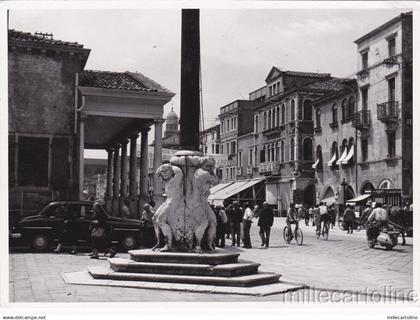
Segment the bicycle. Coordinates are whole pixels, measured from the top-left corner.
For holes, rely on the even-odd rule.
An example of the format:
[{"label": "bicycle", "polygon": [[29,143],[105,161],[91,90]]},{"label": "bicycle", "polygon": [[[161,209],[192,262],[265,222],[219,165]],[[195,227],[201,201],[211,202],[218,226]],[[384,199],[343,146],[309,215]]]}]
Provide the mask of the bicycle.
[{"label": "bicycle", "polygon": [[297,228],[294,235],[291,229],[287,226],[285,226],[283,230],[283,235],[284,239],[287,244],[290,244],[291,240],[294,238],[297,244],[300,246],[303,244],[303,234],[300,228]]},{"label": "bicycle", "polygon": [[320,229],[316,230],[316,238],[319,239],[321,235],[324,240],[328,240],[329,234],[329,221],[324,221],[319,224],[321,225],[321,223],[323,224],[322,228],[322,232]]}]

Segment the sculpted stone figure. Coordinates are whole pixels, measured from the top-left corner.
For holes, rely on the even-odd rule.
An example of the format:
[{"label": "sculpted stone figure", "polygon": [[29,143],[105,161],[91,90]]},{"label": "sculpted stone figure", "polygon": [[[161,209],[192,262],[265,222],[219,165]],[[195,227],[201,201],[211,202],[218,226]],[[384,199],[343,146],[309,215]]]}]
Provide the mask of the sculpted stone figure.
[{"label": "sculpted stone figure", "polygon": [[162,251],[168,251],[172,249],[172,244],[173,236],[171,228],[168,222],[169,216],[172,210],[182,202],[184,202],[183,189],[183,173],[181,169],[170,164],[164,164],[158,168],[156,173],[162,180],[166,182],[165,189],[167,199],[157,210],[153,217],[154,226],[157,240],[157,244],[152,248],[155,250],[160,247],[160,231],[162,231],[165,239],[165,246],[159,250]]},{"label": "sculpted stone figure", "polygon": [[194,171],[192,182],[192,191],[187,200],[187,205],[189,209],[193,210],[195,223],[194,224],[194,233],[196,240],[195,252],[202,252],[201,244],[202,244],[203,237],[206,233],[206,240],[208,249],[213,250],[213,241],[216,235],[217,219],[207,200],[210,193],[210,188],[218,183],[218,179],[214,173],[215,163],[215,159],[208,157],[202,157],[199,163],[200,167]]}]

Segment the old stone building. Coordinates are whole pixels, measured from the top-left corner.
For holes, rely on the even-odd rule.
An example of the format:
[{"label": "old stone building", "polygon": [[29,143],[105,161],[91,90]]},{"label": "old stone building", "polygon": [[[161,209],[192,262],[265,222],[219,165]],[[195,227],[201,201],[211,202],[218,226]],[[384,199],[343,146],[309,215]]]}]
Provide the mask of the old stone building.
[{"label": "old stone building", "polygon": [[9,29],[8,33],[9,117],[8,125],[9,133],[9,197],[10,219],[11,224],[21,216],[33,213],[45,203],[54,199],[69,199],[77,197],[79,193],[78,165],[79,157],[78,140],[75,135],[75,75],[83,70],[91,49],[86,49],[81,44],[56,40],[49,34],[31,34]]},{"label": "old stone building", "polygon": [[[173,93],[140,73],[84,70],[90,51],[81,44],[57,40],[50,34],[33,34],[9,30],[8,50],[9,86],[9,186],[10,224],[21,217],[35,212],[51,200],[83,199],[84,164],[84,149],[100,149],[108,151],[107,170],[107,180],[105,198],[108,211],[117,216],[123,200],[129,199],[132,211],[136,212],[141,204],[150,200],[147,181],[148,177],[148,132],[151,126],[155,126],[155,152],[160,155],[154,159],[154,167],[161,165],[163,106],[173,98]],[[137,164],[137,137],[141,133],[140,167]],[[152,194],[155,199],[162,194]],[[126,150],[130,145],[130,157]],[[155,176],[155,184],[161,183]]]},{"label": "old stone building", "polygon": [[358,188],[357,169],[357,132],[353,124],[356,113],[357,89],[357,82],[353,79],[347,80],[335,80],[335,91],[318,99],[313,102],[314,108],[314,163],[312,167],[315,171],[315,176],[316,202],[324,201],[329,205],[334,203],[342,205],[346,199],[353,199],[357,193]]},{"label": "old stone building", "polygon": [[359,182],[357,192],[362,194],[369,190],[376,189],[397,189],[404,199],[412,200],[412,159],[413,155],[412,146],[412,116],[413,112],[412,99],[412,39],[413,33],[412,12],[402,14],[389,21],[356,40],[358,56],[358,77],[359,95],[356,127],[360,138],[358,144],[358,172]]}]

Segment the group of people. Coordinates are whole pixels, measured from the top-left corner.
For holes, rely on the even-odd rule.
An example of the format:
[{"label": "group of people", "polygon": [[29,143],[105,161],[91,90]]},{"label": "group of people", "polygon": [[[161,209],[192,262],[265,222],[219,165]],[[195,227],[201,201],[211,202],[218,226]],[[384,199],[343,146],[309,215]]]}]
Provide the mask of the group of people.
[{"label": "group of people", "polygon": [[220,205],[212,206],[217,218],[217,224],[215,246],[223,248],[225,245],[225,238],[231,239],[231,246],[241,246],[241,240],[243,244],[243,248],[252,248],[252,243],[250,233],[251,228],[253,223],[258,219],[259,234],[261,239],[261,246],[269,248],[270,238],[270,233],[274,218],[273,210],[265,201],[261,209],[257,204],[252,209],[249,203],[244,203],[242,208],[239,206],[239,202],[235,201],[225,208]]}]

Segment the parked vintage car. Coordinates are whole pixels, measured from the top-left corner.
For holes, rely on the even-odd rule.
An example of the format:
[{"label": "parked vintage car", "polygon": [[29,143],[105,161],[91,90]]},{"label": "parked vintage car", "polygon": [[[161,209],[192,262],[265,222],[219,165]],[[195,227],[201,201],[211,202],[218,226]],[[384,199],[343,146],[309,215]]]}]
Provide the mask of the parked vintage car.
[{"label": "parked vintage car", "polygon": [[[37,251],[46,251],[56,244],[64,226],[64,220],[69,214],[76,218],[77,234],[77,240],[80,245],[90,245],[90,228],[93,217],[93,202],[89,201],[58,201],[50,203],[43,208],[35,215],[25,217],[21,219],[11,231],[11,237],[24,244],[28,244]],[[112,242],[127,250],[135,249],[139,245],[141,224],[140,220],[130,219],[123,219],[119,217],[111,216],[107,214],[107,221],[111,226]]]}]

